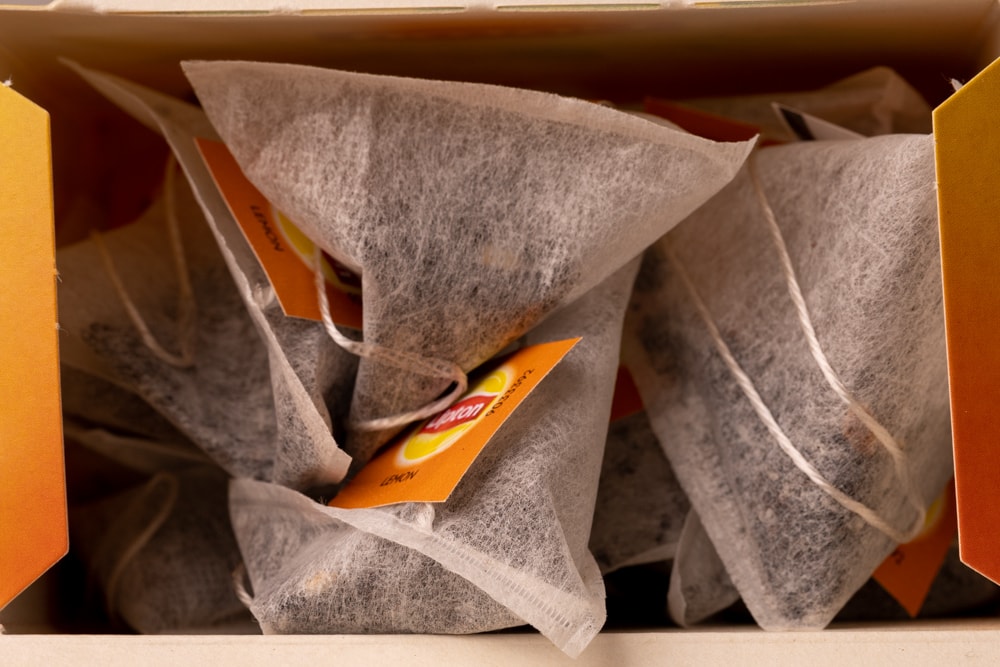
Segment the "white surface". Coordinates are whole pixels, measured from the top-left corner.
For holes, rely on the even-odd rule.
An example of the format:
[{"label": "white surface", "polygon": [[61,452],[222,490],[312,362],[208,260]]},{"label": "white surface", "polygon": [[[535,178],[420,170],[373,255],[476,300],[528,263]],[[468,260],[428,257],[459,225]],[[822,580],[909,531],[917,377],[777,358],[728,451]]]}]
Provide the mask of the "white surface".
[{"label": "white surface", "polygon": [[778,664],[824,666],[905,664],[909,667],[929,665],[994,665],[1000,663],[1000,621],[984,622],[912,623],[800,633],[767,633],[751,628],[618,633],[602,633],[576,661],[569,659],[539,635],[525,634],[460,637],[420,636],[267,636],[245,637],[211,636],[160,637],[0,635],[0,650],[4,664],[48,667],[55,664],[94,665],[113,667],[141,664],[151,667],[184,664],[227,664],[252,666],[336,664],[340,667],[401,664],[410,667],[437,667],[444,665],[506,666],[511,665],[574,665],[578,667],[669,665],[676,667],[695,664],[699,667]]}]

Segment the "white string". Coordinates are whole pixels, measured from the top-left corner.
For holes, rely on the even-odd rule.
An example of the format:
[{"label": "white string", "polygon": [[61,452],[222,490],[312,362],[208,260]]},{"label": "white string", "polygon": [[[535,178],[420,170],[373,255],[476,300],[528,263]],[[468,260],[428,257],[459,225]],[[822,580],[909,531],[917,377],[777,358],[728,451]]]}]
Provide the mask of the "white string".
[{"label": "white string", "polygon": [[852,396],[830,363],[819,342],[780,228],[757,173],[754,155],[748,161],[748,169],[755,192],[780,259],[789,295],[795,307],[801,328],[806,338],[809,349],[816,363],[830,387],[850,410],[866,427],[889,454],[892,459],[896,476],[910,504],[917,512],[918,516],[913,525],[906,533],[911,539],[919,533],[925,523],[926,509],[912,481],[905,453],[887,429],[872,416],[864,406]]},{"label": "white string", "polygon": [[915,495],[905,464],[905,456],[891,435],[852,398],[830,365],[818,342],[781,234],[773,215],[753,170],[753,156],[749,163],[750,173],[782,259],[787,284],[813,356],[831,387],[873,433],[892,455],[897,475],[906,490],[907,496],[918,512],[918,518],[908,530],[901,532],[880,517],[876,511],[847,495],[828,482],[822,475],[797,449],[779,425],[748,376],[733,356],[708,309],[683,265],[668,244],[663,244],[664,252],[687,290],[722,359],[759,418],[782,450],[809,479],[840,505],[898,543],[908,543],[922,530],[926,511],[922,504],[914,501]]},{"label": "white string", "polygon": [[321,315],[326,331],[333,341],[346,351],[357,356],[388,364],[401,369],[427,376],[450,380],[454,385],[453,389],[444,396],[416,410],[382,418],[354,422],[350,426],[361,431],[377,431],[399,427],[434,415],[447,408],[466,391],[468,384],[467,374],[453,362],[395,350],[375,344],[352,340],[339,331],[332,319],[326,292],[326,284],[322,271],[322,250],[317,246],[314,252],[314,277]]},{"label": "white string", "polygon": [[190,368],[194,363],[193,344],[196,332],[196,307],[175,207],[175,180],[176,158],[171,154],[166,168],[164,194],[166,205],[166,221],[175,268],[178,279],[178,337],[181,354],[174,354],[166,350],[153,335],[141,314],[129,295],[116,269],[113,259],[101,233],[95,229],[91,231],[90,236],[99,252],[105,270],[130,320],[146,346],[158,359],[176,368]]},{"label": "white string", "polygon": [[168,518],[176,503],[178,495],[178,482],[176,478],[166,473],[159,473],[150,480],[143,489],[143,494],[134,502],[143,503],[151,495],[157,486],[164,485],[167,493],[165,501],[159,508],[156,514],[135,537],[122,553],[109,574],[106,586],[107,592],[107,610],[110,617],[117,617],[117,590],[120,578],[126,568],[137,556],[159,530]]}]

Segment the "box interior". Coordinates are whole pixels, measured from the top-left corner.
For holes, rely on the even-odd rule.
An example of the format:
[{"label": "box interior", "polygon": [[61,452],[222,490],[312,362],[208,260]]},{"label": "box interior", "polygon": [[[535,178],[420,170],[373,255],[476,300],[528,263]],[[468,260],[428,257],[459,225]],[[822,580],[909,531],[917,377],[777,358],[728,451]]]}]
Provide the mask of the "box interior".
[{"label": "box interior", "polygon": [[[897,0],[861,2],[759,3],[734,2],[560,6],[523,2],[486,7],[449,5],[384,8],[348,3],[265,16],[258,12],[94,13],[68,2],[61,8],[0,7],[0,78],[50,112],[52,121],[57,238],[62,244],[81,238],[95,212],[112,225],[126,222],[143,208],[159,175],[165,150],[158,138],[125,117],[59,62],[62,57],[182,96],[191,96],[177,63],[183,59],[247,59],[306,63],[366,72],[498,83],[635,106],[647,95],[670,98],[814,88],[869,67],[885,64],[898,70],[935,105],[952,93],[952,79],[965,81],[1000,54],[1000,10],[994,0]],[[47,576],[0,614],[9,632],[61,629],[49,623],[61,594]]]}]

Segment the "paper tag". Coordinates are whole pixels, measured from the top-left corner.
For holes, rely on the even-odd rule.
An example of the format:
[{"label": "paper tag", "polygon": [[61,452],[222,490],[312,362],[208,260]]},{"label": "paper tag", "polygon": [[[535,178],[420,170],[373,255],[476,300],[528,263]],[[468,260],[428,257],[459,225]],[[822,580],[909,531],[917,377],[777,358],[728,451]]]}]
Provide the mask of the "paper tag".
[{"label": "paper tag", "polygon": [[996,109],[1000,107],[1000,59],[977,76],[934,111],[934,126],[945,320],[946,328],[960,551],[963,562],[995,582],[1000,583],[1000,448],[997,443],[1000,432],[1000,225],[1000,129]]},{"label": "paper tag", "polygon": [[442,502],[447,500],[466,472],[492,437],[514,410],[581,339],[577,338],[525,347],[499,360],[487,363],[471,376],[469,390],[449,408],[410,428],[373,458],[340,492],[328,505],[347,509],[376,507],[401,502]]},{"label": "paper tag", "polygon": [[701,110],[668,101],[648,97],[644,102],[644,110],[648,113],[664,118],[685,130],[698,136],[716,141],[747,141],[760,134],[760,130],[753,125]]},{"label": "paper tag", "polygon": [[[315,245],[295,224],[273,206],[245,176],[224,143],[197,138],[197,145],[209,170],[227,205],[269,279],[285,315],[319,321],[321,318],[312,263]],[[326,281],[331,317],[336,324],[357,329],[362,327],[361,279],[324,253],[322,270]]]},{"label": "paper tag", "polygon": [[648,97],[644,102],[644,110],[648,113],[664,118],[692,134],[716,141],[746,141],[760,135],[757,144],[757,148],[778,145],[784,142],[763,135],[761,129],[757,126],[720,115],[671,102]]},{"label": "paper tag", "polygon": [[923,531],[911,542],[898,546],[873,574],[873,578],[913,617],[917,616],[937,575],[945,561],[952,542],[957,532],[957,519],[955,507],[955,480],[951,480],[942,495],[929,507]]},{"label": "paper tag", "polygon": [[56,288],[49,121],[48,113],[5,86],[0,85],[0,220],[11,241],[0,247],[0,380],[0,582],[1,609],[66,553],[68,544],[58,357]]},{"label": "paper tag", "polygon": [[776,102],[771,104],[779,120],[785,127],[802,141],[852,140],[864,138],[864,135],[811,115]]},{"label": "paper tag", "polygon": [[613,422],[628,417],[645,409],[640,395],[631,373],[623,364],[618,370],[612,404],[610,421]]}]

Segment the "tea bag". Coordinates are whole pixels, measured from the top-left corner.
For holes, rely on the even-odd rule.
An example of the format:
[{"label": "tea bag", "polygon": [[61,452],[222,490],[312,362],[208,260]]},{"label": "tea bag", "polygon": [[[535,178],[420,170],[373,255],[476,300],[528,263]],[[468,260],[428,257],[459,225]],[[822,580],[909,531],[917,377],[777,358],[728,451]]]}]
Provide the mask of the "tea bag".
[{"label": "tea bag", "polygon": [[628,362],[664,450],[737,589],[756,620],[767,629],[824,627],[898,542],[907,541],[922,524],[925,508],[937,497],[951,472],[951,452],[936,213],[932,136],[895,135],[855,141],[802,143],[760,150],[730,185],[650,250],[638,280],[627,326],[639,352]]},{"label": "tea bag", "polygon": [[668,609],[671,619],[682,627],[689,627],[703,621],[724,610],[739,600],[739,595],[695,511],[690,511],[687,515],[677,546],[670,577],[670,584],[667,597]]},{"label": "tea bag", "polygon": [[645,411],[640,411],[612,422],[609,429],[602,467],[589,546],[604,574],[624,567],[673,559],[690,505],[674,474],[652,429]]},{"label": "tea bag", "polygon": [[218,138],[202,112],[189,104],[135,84],[69,63],[77,72],[103,94],[167,140],[189,180],[214,237],[205,243],[218,247],[236,285],[236,291],[263,340],[269,364],[269,375],[255,390],[272,392],[277,448],[272,452],[273,466],[269,479],[301,490],[341,482],[351,460],[339,447],[332,431],[346,418],[358,360],[331,341],[320,323],[285,317],[267,278],[221,196],[194,143],[195,137]]},{"label": "tea bag", "polygon": [[620,325],[636,266],[633,261],[581,299],[550,317],[525,337],[527,345],[577,336],[583,337],[500,428],[445,503],[402,503],[371,509],[327,508],[279,487],[245,480],[233,481],[230,490],[231,516],[255,596],[251,609],[266,632],[472,632],[530,623],[569,655],[577,655],[600,629],[605,619],[603,580],[587,548],[620,343]]},{"label": "tea bag", "polygon": [[142,487],[72,511],[73,542],[101,587],[110,617],[146,634],[214,627],[245,616],[245,609],[234,592],[232,574],[239,562],[239,552],[228,521],[226,502],[226,476],[215,468],[200,466],[173,473],[160,472]]},{"label": "tea bag", "polygon": [[363,277],[364,345],[341,341],[361,356],[346,448],[359,466],[403,424],[436,413],[464,391],[466,373],[505,347],[557,308],[578,298],[636,255],[729,181],[750,150],[748,144],[717,144],[598,105],[542,93],[484,85],[384,77],[289,65],[240,62],[187,62],[182,64],[205,110],[250,180],[326,252]]},{"label": "tea bag", "polygon": [[[124,434],[130,434],[156,441],[179,441],[185,438],[173,424],[137,395],[105,379],[77,369],[65,363],[60,368],[60,386],[63,412],[66,418]],[[63,346],[60,350],[62,359],[73,359]]]},{"label": "tea bag", "polygon": [[885,67],[874,67],[814,91],[773,93],[733,97],[704,98],[684,100],[684,105],[750,124],[758,128],[764,138],[786,142],[795,141],[796,137],[780,119],[773,107],[774,103],[782,104],[867,136],[895,133],[931,133],[931,109],[921,95],[892,69]]},{"label": "tea bag", "polygon": [[[266,352],[241,303],[189,190],[178,187],[176,193],[163,196],[138,222],[58,250],[57,261],[60,270],[59,311],[62,336],[79,340],[113,372],[117,384],[127,387],[160,412],[231,474],[270,480],[277,434]],[[62,364],[74,366],[74,356],[63,354]],[[170,216],[176,221],[177,236],[171,234]]]}]

